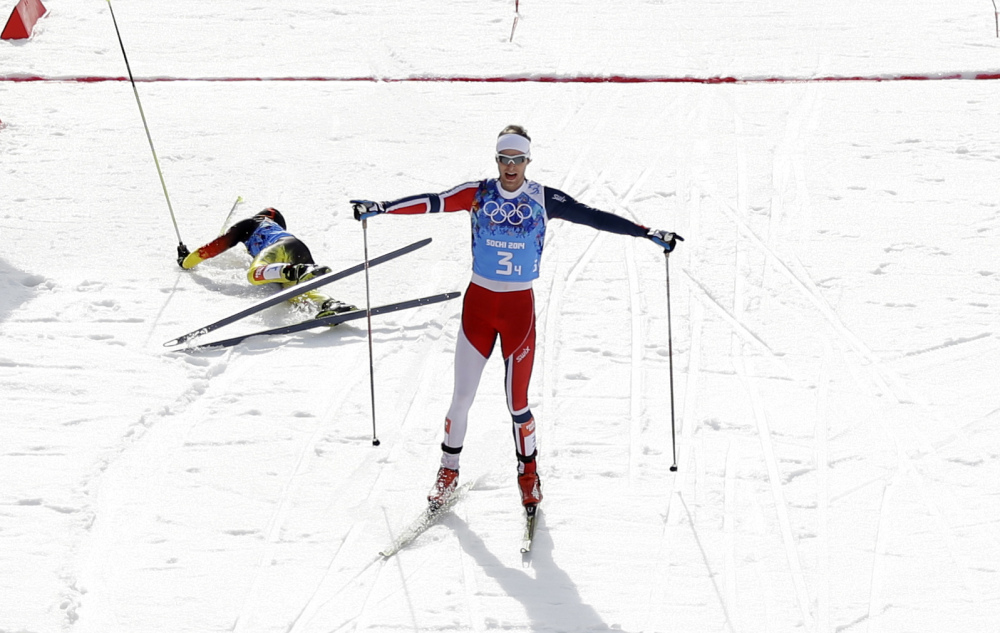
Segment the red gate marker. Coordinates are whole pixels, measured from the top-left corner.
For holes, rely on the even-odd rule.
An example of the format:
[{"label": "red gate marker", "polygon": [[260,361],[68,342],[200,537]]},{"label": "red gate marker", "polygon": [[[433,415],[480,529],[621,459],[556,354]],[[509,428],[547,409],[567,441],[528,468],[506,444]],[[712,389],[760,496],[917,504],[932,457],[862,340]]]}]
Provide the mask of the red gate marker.
[{"label": "red gate marker", "polygon": [[0,39],[8,40],[23,39],[29,38],[36,23],[47,11],[40,0],[19,0],[12,12],[3,31],[0,35]]}]

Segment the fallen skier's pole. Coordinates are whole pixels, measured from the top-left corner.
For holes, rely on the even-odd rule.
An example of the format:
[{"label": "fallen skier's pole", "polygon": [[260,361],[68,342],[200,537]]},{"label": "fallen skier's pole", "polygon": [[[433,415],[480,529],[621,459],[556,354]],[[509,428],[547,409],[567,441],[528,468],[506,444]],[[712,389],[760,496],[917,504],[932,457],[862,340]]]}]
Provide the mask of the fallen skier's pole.
[{"label": "fallen skier's pole", "polygon": [[168,208],[178,239],[178,254],[182,257],[187,250],[183,243],[169,197],[158,159],[141,103],[124,46],[113,10],[111,0],[107,0],[125,62],[128,73],[145,131],[154,160]]}]

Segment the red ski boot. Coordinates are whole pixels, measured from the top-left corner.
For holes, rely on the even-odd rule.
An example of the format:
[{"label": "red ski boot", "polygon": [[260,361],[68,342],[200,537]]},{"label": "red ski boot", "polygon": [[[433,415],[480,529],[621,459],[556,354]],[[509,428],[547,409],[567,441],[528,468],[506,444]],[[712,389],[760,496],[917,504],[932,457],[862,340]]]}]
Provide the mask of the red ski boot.
[{"label": "red ski boot", "polygon": [[457,470],[446,468],[442,466],[439,469],[436,480],[428,496],[429,507],[433,511],[441,507],[456,488],[459,474]]},{"label": "red ski boot", "polygon": [[524,473],[518,475],[518,481],[522,502],[525,507],[535,506],[543,499],[540,483],[540,479],[536,471],[536,464],[534,460],[524,465]]}]

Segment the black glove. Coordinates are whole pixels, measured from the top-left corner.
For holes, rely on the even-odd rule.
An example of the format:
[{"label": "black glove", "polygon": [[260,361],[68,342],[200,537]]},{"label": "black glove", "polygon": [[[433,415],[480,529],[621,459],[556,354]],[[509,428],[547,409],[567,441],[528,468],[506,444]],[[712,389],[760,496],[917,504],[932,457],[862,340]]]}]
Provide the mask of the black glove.
[{"label": "black glove", "polygon": [[368,200],[351,200],[355,219],[359,221],[375,215],[385,213],[384,207],[382,203]]},{"label": "black glove", "polygon": [[663,248],[665,252],[671,252],[675,247],[677,241],[684,241],[683,237],[668,231],[656,229],[648,229],[647,237],[655,243]]},{"label": "black glove", "polygon": [[188,249],[183,243],[179,243],[177,250],[177,264],[183,268],[183,263],[185,259],[191,253]]}]

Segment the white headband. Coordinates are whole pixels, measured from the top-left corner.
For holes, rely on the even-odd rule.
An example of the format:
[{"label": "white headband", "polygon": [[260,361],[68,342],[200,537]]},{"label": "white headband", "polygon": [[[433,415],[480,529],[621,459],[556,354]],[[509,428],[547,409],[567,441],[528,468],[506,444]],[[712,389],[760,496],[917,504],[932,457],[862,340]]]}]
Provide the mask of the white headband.
[{"label": "white headband", "polygon": [[530,157],[530,141],[526,138],[518,134],[502,134],[498,139],[496,146],[496,152],[499,153],[504,150],[515,150]]}]

